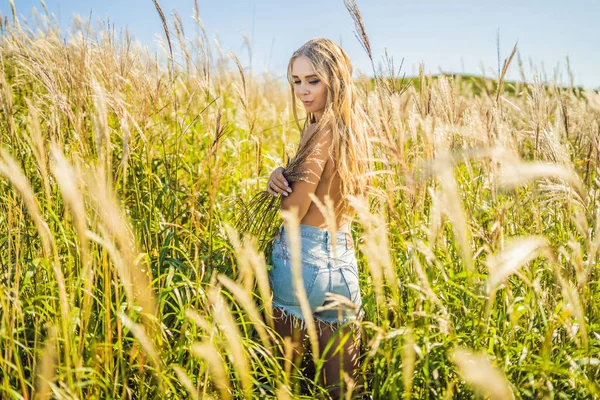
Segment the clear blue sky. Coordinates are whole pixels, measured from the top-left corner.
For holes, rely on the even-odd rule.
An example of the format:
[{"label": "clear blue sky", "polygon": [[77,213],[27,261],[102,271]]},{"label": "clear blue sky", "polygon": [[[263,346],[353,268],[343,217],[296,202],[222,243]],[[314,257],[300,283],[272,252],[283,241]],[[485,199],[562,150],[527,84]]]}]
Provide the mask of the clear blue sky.
[{"label": "clear blue sky", "polygon": [[[568,83],[565,57],[569,57],[576,84],[591,88],[600,88],[600,0],[505,0],[501,1],[473,0],[403,0],[357,0],[371,43],[376,62],[382,59],[385,47],[397,63],[405,59],[403,71],[410,75],[417,74],[419,62],[424,62],[426,71],[437,75],[440,71],[481,74],[483,64],[487,76],[495,76],[497,69],[496,37],[499,29],[502,60],[507,57],[517,39],[529,81],[533,74],[532,64],[550,78],[556,68],[560,68],[562,83]],[[268,70],[283,76],[290,54],[311,37],[327,37],[342,45],[349,55],[355,68],[370,75],[371,69],[367,56],[354,36],[354,26],[342,0],[310,0],[300,1],[278,0],[199,0],[200,16],[211,38],[217,37],[224,51],[233,50],[248,68],[249,63],[242,36],[244,30],[251,39],[253,51],[252,69],[255,74]],[[73,12],[88,18],[92,10],[92,21],[111,19],[117,28],[127,25],[134,38],[156,50],[156,35],[162,35],[162,25],[151,0],[46,0],[47,8],[56,15],[63,30],[69,25]],[[168,18],[172,18],[172,9],[177,9],[186,27],[186,35],[193,35],[193,0],[158,0]],[[38,0],[15,0],[18,15],[29,20],[31,7],[42,9]],[[8,0],[0,0],[0,12],[5,16],[11,16]],[[509,72],[509,78],[519,78],[518,68],[515,61]]]}]

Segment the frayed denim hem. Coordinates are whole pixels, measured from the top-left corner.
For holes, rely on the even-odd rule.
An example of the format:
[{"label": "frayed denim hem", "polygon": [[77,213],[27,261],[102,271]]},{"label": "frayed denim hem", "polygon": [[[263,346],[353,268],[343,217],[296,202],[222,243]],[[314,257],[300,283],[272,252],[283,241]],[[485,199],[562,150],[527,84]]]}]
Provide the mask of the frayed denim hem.
[{"label": "frayed denim hem", "polygon": [[[314,322],[315,320],[320,336],[322,333],[322,327],[326,326],[331,330],[337,330],[343,325],[350,323],[350,326],[355,333],[359,328],[364,316],[364,310],[361,309],[358,316],[352,316],[343,318],[340,320],[328,321],[313,315]],[[281,317],[272,317],[276,320],[281,320],[287,323],[290,319],[293,328],[302,330],[306,329],[306,323],[303,315],[294,310],[287,309],[285,306],[273,303],[273,309],[277,309],[281,313]]]}]

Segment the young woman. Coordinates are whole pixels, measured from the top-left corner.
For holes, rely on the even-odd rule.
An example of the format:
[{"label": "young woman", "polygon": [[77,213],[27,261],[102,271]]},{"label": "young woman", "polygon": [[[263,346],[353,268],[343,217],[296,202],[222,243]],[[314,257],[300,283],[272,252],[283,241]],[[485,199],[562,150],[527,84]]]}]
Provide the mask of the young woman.
[{"label": "young woman", "polygon": [[[319,342],[321,353],[340,325],[351,319],[362,317],[361,300],[356,259],[350,225],[355,214],[347,202],[347,195],[365,197],[370,180],[371,145],[369,139],[373,131],[366,114],[359,101],[352,77],[352,67],[346,52],[329,39],[316,38],[309,41],[293,53],[288,66],[288,78],[292,91],[292,104],[296,121],[299,126],[296,110],[296,97],[306,109],[305,123],[295,160],[299,171],[305,174],[306,179],[286,179],[285,172],[291,177],[292,173],[280,167],[273,171],[267,183],[267,191],[274,196],[281,196],[281,210],[296,210],[300,225],[302,277],[305,291],[319,330]],[[273,267],[268,273],[273,293],[273,305],[276,331],[283,337],[291,337],[297,349],[301,349],[305,333],[303,316],[299,302],[295,295],[292,276],[291,256],[287,248],[289,244],[283,225],[274,243],[271,256]],[[346,341],[342,352],[331,356],[332,350],[327,354],[323,372],[324,384],[334,388],[330,393],[335,396],[339,394],[339,382],[342,370],[352,377],[356,367],[360,340],[356,333],[353,339]],[[309,197],[312,192],[322,203],[328,194],[333,201],[337,227],[335,239],[328,232],[325,217]],[[328,307],[327,292],[343,296],[354,307]],[[330,349],[336,349],[339,343],[335,343]]]}]

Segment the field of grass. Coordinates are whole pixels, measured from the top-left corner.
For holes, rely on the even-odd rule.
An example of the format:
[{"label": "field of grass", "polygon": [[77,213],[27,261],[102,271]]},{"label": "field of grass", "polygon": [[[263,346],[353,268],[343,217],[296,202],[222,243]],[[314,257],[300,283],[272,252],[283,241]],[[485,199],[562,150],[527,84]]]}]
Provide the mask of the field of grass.
[{"label": "field of grass", "polygon": [[[108,30],[92,31],[87,23],[76,20],[66,43],[57,27],[42,16],[26,24],[3,19],[0,34],[0,395],[7,399],[58,398],[314,398],[326,395],[315,376],[321,371],[322,356],[307,352],[302,368],[285,369],[281,361],[283,349],[271,327],[266,260],[260,242],[240,239],[231,228],[242,205],[264,189],[270,171],[284,164],[299,140],[287,87],[272,78],[246,75],[234,55],[210,52],[208,38],[199,21],[198,35],[184,40],[179,16],[172,19],[164,47],[181,55],[182,63],[161,62],[135,45],[127,34]],[[358,215],[352,227],[356,241],[365,318],[359,325],[363,335],[359,390],[346,397],[366,395],[376,399],[507,398],[586,399],[600,397],[600,298],[598,256],[600,248],[600,93],[534,82],[506,92],[497,82],[485,90],[474,91],[471,80],[442,75],[430,80],[422,73],[416,85],[395,88],[383,75],[374,87],[366,78],[356,82],[376,128],[377,189],[368,203],[356,201]]]}]

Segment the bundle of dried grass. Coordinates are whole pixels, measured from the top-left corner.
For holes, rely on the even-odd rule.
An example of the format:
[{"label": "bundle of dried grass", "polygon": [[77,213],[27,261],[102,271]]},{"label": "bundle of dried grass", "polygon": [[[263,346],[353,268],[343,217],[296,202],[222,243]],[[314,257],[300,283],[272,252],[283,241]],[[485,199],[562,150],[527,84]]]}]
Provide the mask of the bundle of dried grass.
[{"label": "bundle of dried grass", "polygon": [[[275,237],[282,222],[279,212],[281,204],[281,196],[274,197],[265,190],[263,190],[254,196],[247,204],[240,198],[235,199],[238,208],[235,213],[235,217],[232,225],[240,235],[248,234],[256,238],[258,245],[258,250],[267,255],[270,255]],[[307,181],[310,174],[304,167],[307,162],[312,160],[314,155],[320,148],[321,146],[313,144],[318,136],[317,131],[313,131],[307,138],[304,144],[301,142],[298,147],[296,155],[292,158],[288,158],[288,163],[284,168],[283,175],[288,182],[303,181]]]}]

